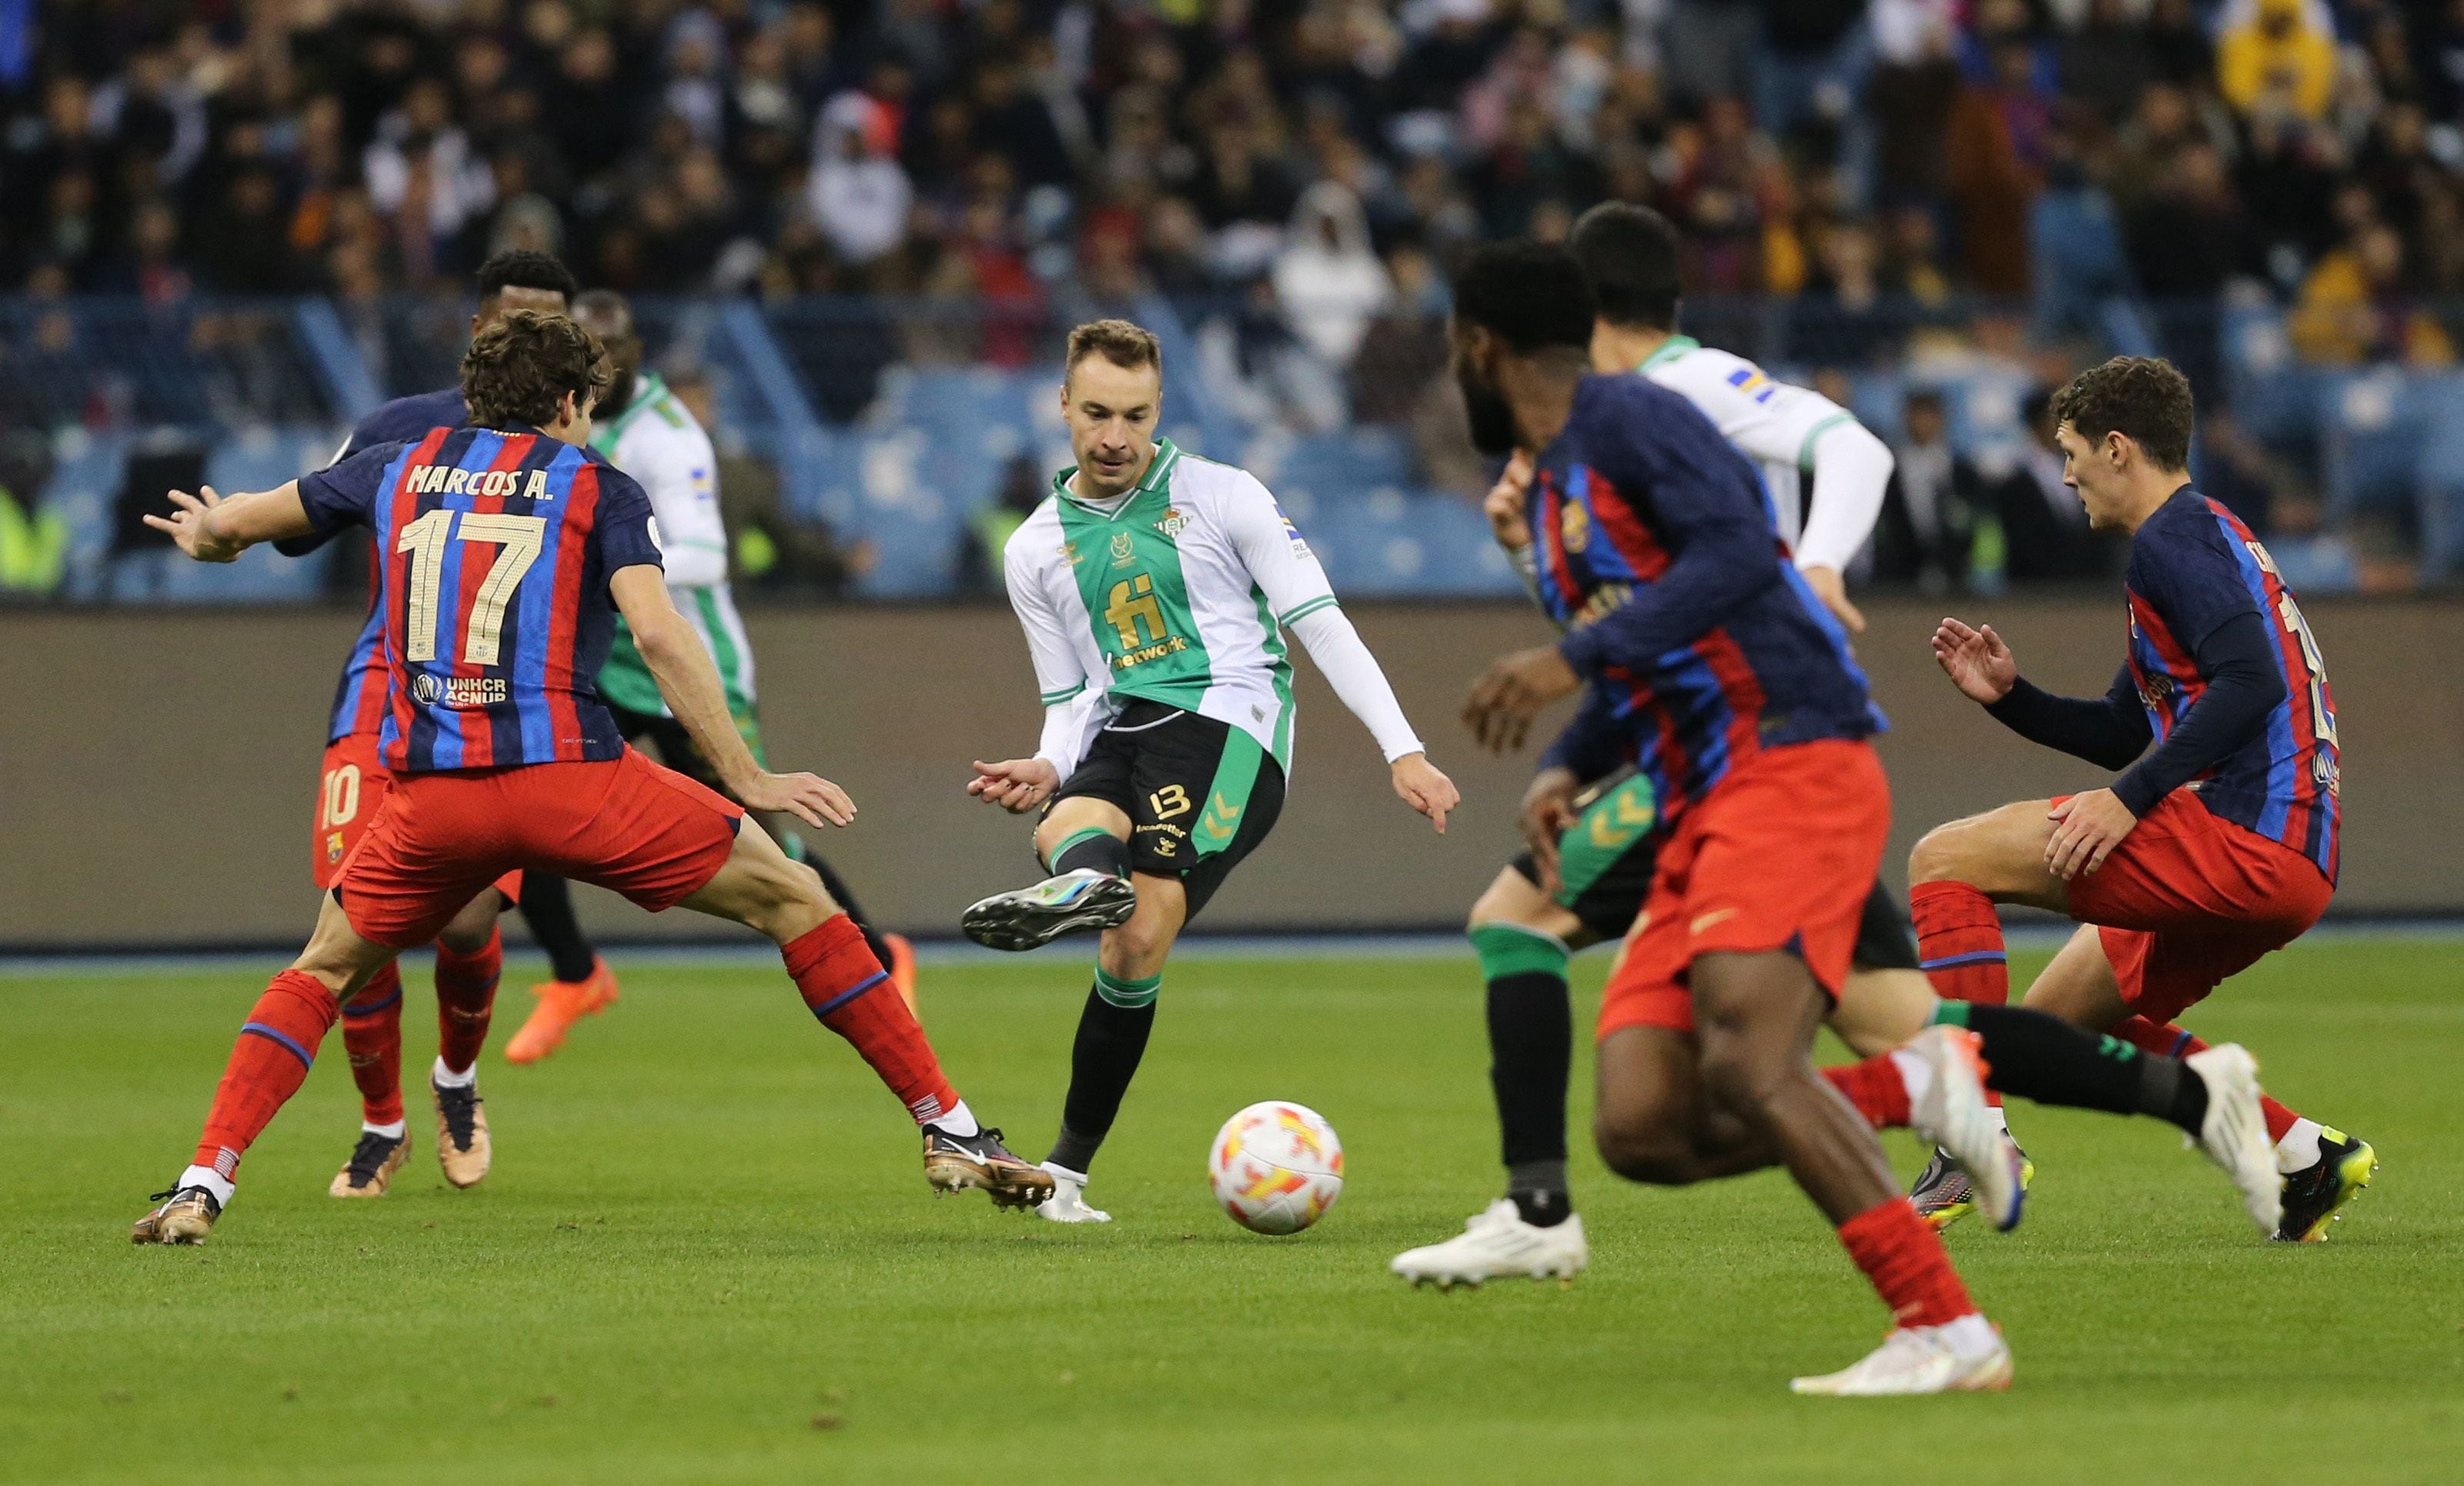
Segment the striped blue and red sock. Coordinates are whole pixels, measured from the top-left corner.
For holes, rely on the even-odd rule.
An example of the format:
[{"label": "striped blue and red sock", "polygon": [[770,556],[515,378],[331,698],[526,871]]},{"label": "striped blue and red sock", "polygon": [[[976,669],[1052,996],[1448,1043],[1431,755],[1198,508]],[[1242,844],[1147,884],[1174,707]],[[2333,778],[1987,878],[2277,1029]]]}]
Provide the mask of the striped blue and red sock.
[{"label": "striped blue and red sock", "polygon": [[823,1024],[850,1042],[921,1125],[959,1108],[959,1099],[943,1075],[927,1038],[853,921],[842,912],[782,947],[784,963],[806,1005]]}]

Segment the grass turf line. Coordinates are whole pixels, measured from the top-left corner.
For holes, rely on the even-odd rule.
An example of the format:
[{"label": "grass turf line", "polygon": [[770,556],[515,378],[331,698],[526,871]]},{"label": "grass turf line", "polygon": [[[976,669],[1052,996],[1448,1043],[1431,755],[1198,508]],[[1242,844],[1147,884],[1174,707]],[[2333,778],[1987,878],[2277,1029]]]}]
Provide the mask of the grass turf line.
[{"label": "grass turf line", "polygon": [[[424,969],[409,976],[412,1161],[381,1202],[338,1203],[322,1191],[354,1138],[357,1105],[335,1035],[305,1089],[251,1155],[225,1227],[199,1251],[134,1251],[124,1228],[184,1160],[232,1030],[261,981],[236,973],[11,981],[0,991],[0,1129],[10,1138],[0,1229],[0,1480],[103,1480],[172,1464],[185,1481],[873,1480],[927,1467],[1023,1480],[1901,1480],[1928,1468],[2014,1481],[2452,1480],[2464,1452],[2464,1167],[2450,1110],[2464,1025],[2446,946],[2345,943],[2273,956],[2191,1018],[2206,1036],[2250,1040],[2291,1103],[2375,1141],[2391,1167],[2325,1245],[2295,1250],[2253,1239],[2223,1179],[2157,1123],[2018,1107],[2013,1122],[2042,1169],[2025,1227],[2006,1239],[1970,1223],[1950,1237],[1965,1275],[2015,1346],[2019,1381],[2006,1397],[1866,1402],[1793,1399],[1785,1378],[1846,1365],[1878,1340],[1885,1318],[1816,1216],[1776,1173],[1678,1193],[1619,1184],[1578,1147],[1574,1169],[1595,1266],[1573,1289],[1513,1281],[1441,1297],[1383,1273],[1395,1251],[1445,1235],[1498,1188],[1474,966],[1424,960],[1195,963],[1170,975],[1153,1050],[1089,1194],[1116,1222],[1070,1230],[927,1197],[902,1114],[844,1045],[809,1023],[781,973],[649,965],[627,973],[625,1000],[535,1069],[484,1062],[497,1169],[473,1192],[443,1186],[418,1072],[429,1061]],[[966,1097],[1037,1156],[1056,1121],[1085,960],[1058,951],[1002,966],[935,969],[923,988],[927,1023]],[[1282,1241],[1241,1233],[1209,1205],[1204,1143],[1234,1107],[1269,1096],[1314,1104],[1346,1139],[1352,1185],[1318,1230]]]}]

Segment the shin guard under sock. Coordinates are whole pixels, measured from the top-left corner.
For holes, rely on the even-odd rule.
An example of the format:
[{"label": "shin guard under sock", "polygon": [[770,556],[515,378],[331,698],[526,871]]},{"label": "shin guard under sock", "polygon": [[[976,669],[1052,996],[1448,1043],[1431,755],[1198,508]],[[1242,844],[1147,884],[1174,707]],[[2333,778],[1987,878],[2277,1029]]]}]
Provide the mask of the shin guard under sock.
[{"label": "shin guard under sock", "polygon": [[957,1105],[959,1098],[944,1077],[926,1036],[900,995],[869,994],[888,985],[888,974],[851,919],[842,912],[782,947],[782,958],[806,1005],[823,1024],[850,1042],[921,1125]]},{"label": "shin guard under sock", "polygon": [[352,1076],[362,1097],[363,1123],[385,1127],[405,1119],[400,1079],[402,988],[397,965],[388,962],[341,1011],[342,1037]]},{"label": "shin guard under sock", "polygon": [[1119,1107],[1140,1063],[1152,1031],[1160,976],[1138,978],[1114,976],[1098,966],[1072,1048],[1071,1077],[1065,1102],[1061,1129],[1048,1158],[1051,1163],[1081,1173],[1087,1171],[1118,1114]]},{"label": "shin guard under sock", "polygon": [[440,941],[436,946],[435,983],[438,1004],[439,1056],[446,1067],[458,1074],[473,1068],[487,1037],[502,964],[501,930],[493,930],[486,944],[469,955],[458,953]]},{"label": "shin guard under sock", "polygon": [[233,1179],[238,1161],[286,1101],[300,1088],[322,1039],[340,1016],[338,1000],[325,986],[302,971],[287,970],[275,976],[244,1022],[218,1087],[191,1164],[210,1169],[227,1180]]}]

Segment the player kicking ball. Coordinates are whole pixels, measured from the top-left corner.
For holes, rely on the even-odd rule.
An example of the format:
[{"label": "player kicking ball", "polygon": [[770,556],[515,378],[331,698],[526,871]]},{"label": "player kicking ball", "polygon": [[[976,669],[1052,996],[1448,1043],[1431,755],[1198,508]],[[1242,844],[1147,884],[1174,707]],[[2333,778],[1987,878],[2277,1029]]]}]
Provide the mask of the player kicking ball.
[{"label": "player kicking ball", "polygon": [[[2233,514],[2193,489],[2187,468],[2194,410],[2189,380],[2161,360],[2119,357],[2078,376],[2053,403],[2066,475],[2095,526],[2129,532],[2127,656],[2106,695],[2093,700],[2052,696],[2022,679],[2011,648],[1991,630],[1946,618],[1931,641],[1936,658],[1958,688],[2020,735],[2121,773],[2110,786],[2048,800],[2022,801],[1934,829],[1910,857],[1911,904],[1925,963],[1945,995],[1990,1004],[2008,997],[2008,969],[1995,904],[2015,902],[2060,912],[2082,926],[2027,990],[2025,1004],[2153,1051],[2196,1052],[2206,1044],[2171,1022],[2223,981],[2309,929],[2330,902],[2339,862],[2339,754],[2336,714],[2319,646],[2269,554]],[[2268,1099],[2263,1110],[2283,1181],[2280,1240],[2313,1241],[2375,1171],[2374,1148]]]},{"label": "player kicking ball", "polygon": [[[341,1006],[404,948],[426,943],[492,881],[515,868],[551,870],[610,888],[653,912],[680,905],[745,924],[776,941],[804,1003],[824,1024],[851,1041],[921,1126],[926,1179],[938,1192],[980,1186],[999,1206],[1028,1207],[1051,1194],[1050,1177],[1010,1154],[958,1097],[885,971],[809,869],[790,863],[766,832],[742,829],[744,808],[788,811],[812,826],[850,822],[855,808],[839,787],[813,776],[761,771],[735,728],[709,655],[670,600],[649,500],[639,485],[586,450],[593,403],[609,382],[604,349],[568,318],[515,310],[475,336],[462,364],[470,427],[432,429],[413,445],[383,444],[277,490],[230,498],[172,492],[173,514],[147,518],[197,560],[231,561],[250,545],[368,524],[385,559],[380,595],[389,688],[379,751],[393,782],[384,807],[348,857],[304,953],[268,985],[238,1036],[190,1165],[130,1231],[135,1243],[203,1242],[231,1200],[241,1157],[303,1080]],[[620,611],[674,713],[745,806],[739,806],[627,749],[591,688]]]},{"label": "player kicking ball", "polygon": [[1293,732],[1292,671],[1283,633],[1288,627],[1385,754],[1397,796],[1442,829],[1459,793],[1427,757],[1375,661],[1340,609],[1319,564],[1265,487],[1245,471],[1188,455],[1155,435],[1162,394],[1160,347],[1152,333],[1123,320],[1080,325],[1069,335],[1061,398],[1077,464],[1055,477],[1052,492],[1009,539],[1003,558],[1008,595],[1026,635],[1046,716],[1035,756],[977,764],[969,794],[1015,813],[1046,808],[1033,839],[1046,880],[976,903],[961,918],[968,936],[994,949],[1028,950],[1082,929],[1102,930],[1096,972],[1079,1024],[1060,1133],[1044,1167],[1056,1187],[1038,1213],[1056,1222],[1108,1222],[1083,1199],[1093,1157],[1112,1125],[1149,1038],[1165,962],[1177,936],[1272,827],[1282,806]]}]

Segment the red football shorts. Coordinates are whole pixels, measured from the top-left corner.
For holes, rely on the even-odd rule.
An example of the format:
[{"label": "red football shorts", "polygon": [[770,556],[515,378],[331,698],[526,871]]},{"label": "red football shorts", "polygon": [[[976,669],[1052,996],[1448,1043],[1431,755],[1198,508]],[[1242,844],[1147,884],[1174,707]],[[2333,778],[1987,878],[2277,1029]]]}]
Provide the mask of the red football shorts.
[{"label": "red football shorts", "polygon": [[617,760],[554,763],[486,770],[410,774],[396,780],[358,845],[346,855],[338,886],[343,907],[355,930],[371,941],[400,949],[425,944],[480,889],[508,870],[531,866],[605,887],[654,912],[671,907],[712,880],[731,853],[743,811],[711,790],[628,749]]},{"label": "red football shorts", "polygon": [[[341,878],[343,863],[377,814],[390,788],[390,776],[378,759],[378,737],[374,732],[351,733],[329,743],[324,754],[312,848],[312,877],[319,890],[332,888]],[[520,901],[522,875],[517,869],[503,874],[495,885],[509,905]]]},{"label": "red football shorts", "polygon": [[1681,814],[1661,854],[1643,911],[1630,930],[1607,982],[1597,1030],[1599,1037],[1637,1024],[1691,1032],[1694,1022],[1686,977],[1694,957],[1712,952],[1794,951],[1835,999],[1847,972],[1864,907],[1885,845],[1891,810],[1887,779],[1873,749],[1863,741],[1822,740],[1765,749],[1734,766],[1709,794]]},{"label": "red football shorts", "polygon": [[2334,888],[2314,863],[2295,850],[2211,814],[2187,788],[2162,798],[2092,874],[2080,874],[2068,885],[2071,916],[2096,926],[2123,999],[2135,1014],[2160,1024],[2172,1020],[2228,978],[2305,932],[2322,915]]}]

